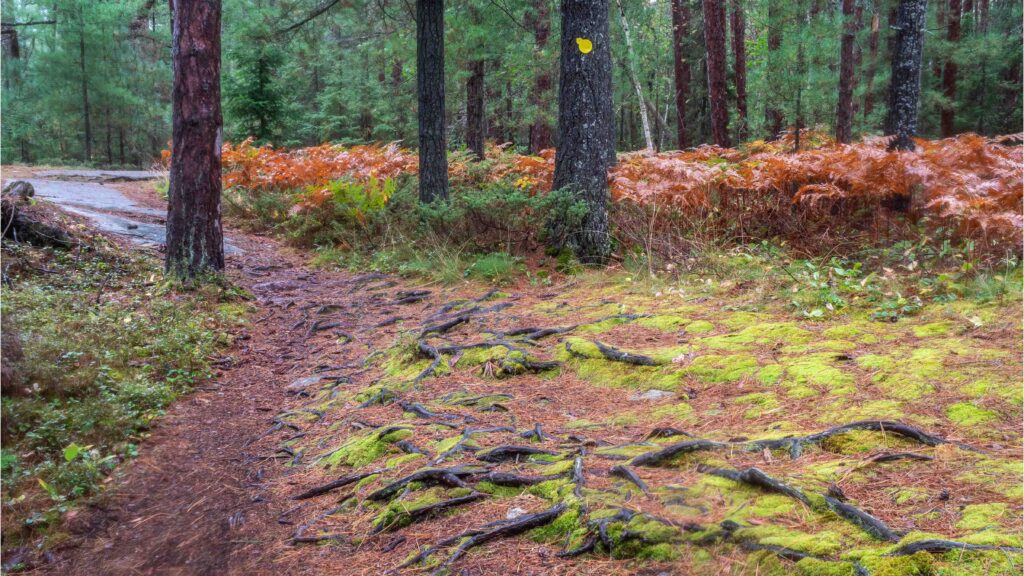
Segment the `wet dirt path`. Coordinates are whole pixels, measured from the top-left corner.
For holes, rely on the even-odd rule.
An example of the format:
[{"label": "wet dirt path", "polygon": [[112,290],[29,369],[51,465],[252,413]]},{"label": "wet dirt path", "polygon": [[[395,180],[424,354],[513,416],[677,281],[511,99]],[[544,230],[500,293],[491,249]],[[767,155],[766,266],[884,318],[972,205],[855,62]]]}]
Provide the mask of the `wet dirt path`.
[{"label": "wet dirt path", "polygon": [[[140,457],[118,469],[113,486],[90,507],[70,515],[67,527],[73,538],[52,555],[53,563],[39,567],[34,573],[67,575],[192,574],[281,574],[281,567],[272,558],[294,528],[277,521],[283,505],[265,490],[270,479],[283,471],[267,448],[257,441],[290,398],[285,387],[297,378],[308,377],[323,360],[323,343],[308,335],[310,309],[332,303],[339,309],[333,314],[347,324],[371,325],[378,322],[372,307],[366,307],[366,295],[348,287],[349,275],[307,270],[301,258],[275,241],[229,229],[231,240],[239,247],[227,255],[227,275],[233,283],[255,294],[254,311],[243,327],[234,331],[234,342],[213,378],[172,406],[140,448]],[[143,184],[126,184],[130,199],[111,188],[105,197],[114,204],[96,208],[99,214],[113,210],[146,216],[164,203]],[[33,180],[40,195],[76,212],[65,200],[76,196],[44,194],[49,188],[65,190],[82,183]],[[129,238],[141,250],[151,250],[152,241],[139,242],[132,234],[112,230]]]}]

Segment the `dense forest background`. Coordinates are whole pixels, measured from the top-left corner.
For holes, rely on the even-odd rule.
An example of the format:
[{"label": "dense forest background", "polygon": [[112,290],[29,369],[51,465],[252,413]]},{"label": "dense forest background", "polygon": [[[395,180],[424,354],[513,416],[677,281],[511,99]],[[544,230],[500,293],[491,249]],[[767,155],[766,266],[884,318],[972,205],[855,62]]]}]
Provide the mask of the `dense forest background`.
[{"label": "dense forest background", "polygon": [[[224,0],[223,89],[226,139],[237,142],[248,137],[278,146],[401,140],[406,146],[416,145],[414,5],[394,0]],[[170,23],[167,3],[153,0],[3,0],[3,161],[146,166],[155,159],[170,140]],[[730,0],[726,18],[730,136],[733,142],[768,137],[783,124],[835,129],[843,26],[854,32],[852,136],[882,132],[886,114],[896,0],[795,1]],[[466,146],[467,106],[472,115],[482,94],[486,137],[496,143],[509,143],[520,153],[554,146],[557,108],[558,5],[550,0],[462,0],[446,7],[446,123],[450,148]],[[993,134],[1018,132],[1021,125],[1022,3],[1018,0],[946,0],[929,2],[923,61],[920,135],[934,137],[965,131]],[[643,98],[653,145],[660,149],[680,148],[676,77],[686,74],[684,123],[688,147],[711,141],[702,3],[694,0],[618,0],[610,8],[617,148],[621,151],[646,147],[639,97]]]}]

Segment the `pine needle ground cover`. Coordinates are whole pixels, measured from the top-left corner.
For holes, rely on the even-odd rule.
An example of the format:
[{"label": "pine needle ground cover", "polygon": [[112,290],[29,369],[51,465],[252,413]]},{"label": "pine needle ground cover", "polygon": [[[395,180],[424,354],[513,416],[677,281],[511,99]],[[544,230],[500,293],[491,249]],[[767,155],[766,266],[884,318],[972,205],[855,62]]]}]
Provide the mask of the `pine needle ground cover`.
[{"label": "pine needle ground cover", "polygon": [[653,286],[622,274],[592,273],[546,289],[523,281],[495,290],[468,283],[456,288],[397,292],[387,277],[371,274],[354,277],[336,305],[358,293],[398,319],[340,337],[314,330],[322,372],[290,375],[294,400],[275,416],[256,447],[279,454],[284,473],[272,491],[295,502],[286,519],[296,527],[286,556],[298,564],[316,554],[316,566],[371,573],[397,568],[410,573],[635,574],[1016,574],[1021,570],[1021,310],[1019,296],[930,303],[892,322],[856,305],[824,318],[801,317],[785,300],[766,296],[763,284],[697,280]]}]

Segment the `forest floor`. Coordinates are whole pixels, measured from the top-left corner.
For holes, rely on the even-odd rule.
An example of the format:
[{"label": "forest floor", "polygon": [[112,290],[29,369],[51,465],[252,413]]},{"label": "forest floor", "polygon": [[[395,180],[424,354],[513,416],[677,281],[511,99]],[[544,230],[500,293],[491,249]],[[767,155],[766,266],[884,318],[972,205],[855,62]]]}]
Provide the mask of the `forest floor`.
[{"label": "forest floor", "polygon": [[[965,300],[930,305],[896,322],[876,322],[860,311],[819,320],[798,319],[790,308],[765,298],[765,286],[756,282],[709,281],[706,288],[653,287],[616,271],[583,273],[549,286],[425,285],[389,275],[333,272],[307,267],[308,256],[272,239],[228,230],[240,252],[227,256],[229,280],[252,294],[254,307],[214,379],[174,405],[111,486],[65,523],[70,537],[36,573],[71,574],[369,574],[447,571],[463,574],[1019,574],[1021,569],[1022,335],[1020,298],[981,304]],[[144,183],[113,184],[141,207],[161,210],[166,204]]]}]

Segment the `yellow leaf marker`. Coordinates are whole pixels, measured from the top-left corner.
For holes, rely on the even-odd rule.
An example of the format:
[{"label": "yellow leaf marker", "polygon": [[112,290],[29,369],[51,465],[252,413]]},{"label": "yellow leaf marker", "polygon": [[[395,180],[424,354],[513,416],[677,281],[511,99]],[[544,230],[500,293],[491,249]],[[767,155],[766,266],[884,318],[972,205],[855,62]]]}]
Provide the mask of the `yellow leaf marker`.
[{"label": "yellow leaf marker", "polygon": [[585,38],[581,38],[577,37],[575,40],[581,53],[586,54],[592,52],[593,46],[591,40]]}]

